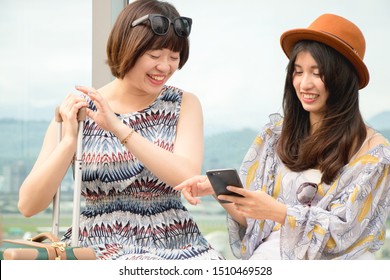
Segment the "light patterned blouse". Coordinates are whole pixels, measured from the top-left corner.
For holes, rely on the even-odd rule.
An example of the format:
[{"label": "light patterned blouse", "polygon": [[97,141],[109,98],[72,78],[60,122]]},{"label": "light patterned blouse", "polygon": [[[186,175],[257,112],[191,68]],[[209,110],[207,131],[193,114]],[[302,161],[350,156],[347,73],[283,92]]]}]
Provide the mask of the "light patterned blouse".
[{"label": "light patterned blouse", "polygon": [[258,246],[274,231],[280,230],[280,248],[280,258],[285,259],[356,259],[368,252],[374,252],[380,249],[385,240],[386,222],[390,209],[390,147],[389,143],[376,146],[364,155],[357,158],[344,167],[335,181],[328,185],[323,183],[318,186],[318,191],[310,207],[301,204],[297,201],[296,192],[300,184],[307,180],[302,172],[293,172],[288,170],[280,160],[276,153],[276,146],[282,127],[283,119],[278,113],[270,116],[270,122],[258,135],[246,155],[240,169],[240,176],[246,188],[253,191],[261,189],[287,206],[287,216],[283,226],[270,220],[261,220],[247,219],[247,228],[242,227],[228,215],[228,226],[231,248],[236,257],[249,259]]}]

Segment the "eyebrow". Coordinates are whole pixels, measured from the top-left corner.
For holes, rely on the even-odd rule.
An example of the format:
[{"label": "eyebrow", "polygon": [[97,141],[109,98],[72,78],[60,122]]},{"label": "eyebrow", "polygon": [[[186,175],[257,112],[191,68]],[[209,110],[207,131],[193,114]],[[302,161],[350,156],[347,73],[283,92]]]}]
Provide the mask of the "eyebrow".
[{"label": "eyebrow", "polygon": [[[311,66],[310,69],[314,70],[318,70],[319,69],[318,65],[314,65],[316,66]],[[294,63],[294,68],[304,68],[302,66],[296,63]]]}]

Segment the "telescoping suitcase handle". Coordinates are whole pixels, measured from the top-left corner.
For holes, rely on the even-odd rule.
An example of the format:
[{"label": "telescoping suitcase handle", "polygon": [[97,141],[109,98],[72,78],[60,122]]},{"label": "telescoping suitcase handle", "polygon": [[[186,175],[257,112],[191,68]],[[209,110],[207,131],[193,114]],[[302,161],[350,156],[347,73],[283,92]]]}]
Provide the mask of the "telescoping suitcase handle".
[{"label": "telescoping suitcase handle", "polygon": [[[77,145],[74,162],[74,189],[73,204],[72,227],[72,236],[71,245],[75,247],[78,246],[79,228],[80,211],[81,189],[82,155],[82,141],[84,122],[86,118],[86,110],[87,109],[83,108],[79,110],[77,117],[78,122],[77,141]],[[61,186],[60,185],[53,199],[52,233],[58,237],[59,229],[60,190]],[[55,120],[58,124],[57,139],[59,144],[62,137],[62,118],[59,112],[59,107],[57,107],[55,111]]]}]

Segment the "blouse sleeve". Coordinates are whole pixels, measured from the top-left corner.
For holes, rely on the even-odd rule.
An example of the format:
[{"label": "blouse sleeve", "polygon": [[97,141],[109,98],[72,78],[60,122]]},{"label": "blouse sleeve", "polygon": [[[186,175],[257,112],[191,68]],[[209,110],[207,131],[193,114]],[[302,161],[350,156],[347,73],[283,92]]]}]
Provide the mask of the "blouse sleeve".
[{"label": "blouse sleeve", "polygon": [[367,251],[372,252],[377,251],[384,243],[386,227],[386,222],[390,208],[390,147],[386,145],[379,145],[366,154],[347,165],[342,171],[340,176],[332,185],[317,205],[311,207],[300,205],[287,206],[287,215],[285,223],[281,229],[281,251],[283,259],[354,259]]},{"label": "blouse sleeve", "polygon": [[[253,191],[261,189],[272,195],[273,193],[274,181],[277,168],[276,151],[275,146],[282,127],[282,117],[278,114],[274,114],[270,116],[270,122],[259,132],[244,158],[240,168],[240,177],[245,188]],[[265,238],[269,236],[275,226],[275,222],[268,220],[263,220],[247,219],[247,228],[243,227],[238,223],[228,214],[227,220],[227,224],[231,249],[234,255],[238,258],[248,259],[252,255],[254,250],[262,243]]]}]

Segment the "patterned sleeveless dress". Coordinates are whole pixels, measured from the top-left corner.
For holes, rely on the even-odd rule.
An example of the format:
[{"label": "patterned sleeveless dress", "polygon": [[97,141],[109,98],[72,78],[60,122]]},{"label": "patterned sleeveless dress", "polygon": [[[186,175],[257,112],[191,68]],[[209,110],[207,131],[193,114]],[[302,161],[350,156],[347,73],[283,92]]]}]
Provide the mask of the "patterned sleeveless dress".
[{"label": "patterned sleeveless dress", "polygon": [[[157,260],[188,259],[224,259],[221,255],[213,249],[200,232],[198,227],[182,203],[180,193],[159,179],[125,148],[113,134],[100,128],[93,120],[88,118],[85,122],[83,141],[82,195],[85,199],[85,208],[81,213],[79,242],[80,246],[91,247],[95,250],[98,259],[152,259]],[[177,125],[180,112],[182,97],[182,91],[173,87],[165,86],[157,99],[147,108],[141,111],[133,113],[118,115],[121,120],[150,141],[166,150],[173,151]],[[71,227],[65,234],[63,240],[70,244],[71,236]],[[89,100],[91,110],[96,110],[94,103]]]}]

